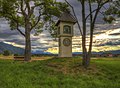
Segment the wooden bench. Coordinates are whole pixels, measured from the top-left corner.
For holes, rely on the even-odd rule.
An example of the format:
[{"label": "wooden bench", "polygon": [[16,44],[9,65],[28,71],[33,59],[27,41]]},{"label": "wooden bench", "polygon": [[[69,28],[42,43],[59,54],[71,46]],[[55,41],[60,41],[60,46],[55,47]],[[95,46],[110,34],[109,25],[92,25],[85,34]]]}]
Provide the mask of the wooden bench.
[{"label": "wooden bench", "polygon": [[24,61],[24,56],[14,56],[14,60],[19,61]]}]

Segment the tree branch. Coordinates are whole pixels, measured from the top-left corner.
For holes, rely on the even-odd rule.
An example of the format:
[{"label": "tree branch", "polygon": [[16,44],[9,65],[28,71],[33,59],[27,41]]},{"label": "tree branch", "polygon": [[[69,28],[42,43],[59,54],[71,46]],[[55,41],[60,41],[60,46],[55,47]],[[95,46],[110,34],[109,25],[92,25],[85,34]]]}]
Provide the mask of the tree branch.
[{"label": "tree branch", "polygon": [[92,11],[91,12],[91,13],[86,16],[85,20],[87,20],[89,18],[90,14],[91,14],[95,12],[96,12],[97,9],[96,9]]},{"label": "tree branch", "polygon": [[77,24],[80,31],[80,34],[83,35],[80,24],[79,23],[79,22],[74,9],[72,5],[66,0],[65,1],[72,9],[74,16],[77,21]]},{"label": "tree branch", "polygon": [[31,31],[35,26],[36,28],[36,26],[39,22],[41,19],[41,14],[39,14],[38,18],[35,24],[31,26],[31,30],[30,28]]},{"label": "tree branch", "polygon": [[[119,5],[120,3],[115,2],[117,1],[113,1],[113,3],[117,9],[120,9],[120,6]],[[117,4],[116,5],[116,3],[117,3]]]},{"label": "tree branch", "polygon": [[39,3],[41,4],[38,4],[34,6],[32,6],[30,12],[30,16],[31,16],[35,8],[39,6],[44,5],[44,3]]},{"label": "tree branch", "polygon": [[[31,12],[30,3],[29,5],[29,0],[25,0],[25,2],[27,10],[27,15],[30,17],[32,13]],[[30,15],[30,13],[31,13],[31,14]]]},{"label": "tree branch", "polygon": [[103,15],[105,18],[105,14],[103,12],[99,11],[99,13]]},{"label": "tree branch", "polygon": [[17,29],[21,35],[23,35],[25,38],[25,34],[19,29],[19,25],[17,21],[16,25],[17,23]]},{"label": "tree branch", "polygon": [[6,13],[9,14],[8,18],[12,20],[16,23],[16,28],[19,32],[21,34],[25,37],[25,35],[19,28],[19,24],[17,20],[17,19],[14,18],[13,15],[8,12]]},{"label": "tree branch", "polygon": [[45,4],[46,3],[41,3],[36,5],[31,7],[33,9],[37,7]]},{"label": "tree branch", "polygon": [[[90,23],[92,24],[93,17],[92,10],[91,0],[88,0],[89,4],[89,8],[90,14]],[[86,18],[86,20],[87,20],[87,19]]]},{"label": "tree branch", "polygon": [[23,6],[24,1],[22,0],[21,0],[20,7],[21,10],[23,15],[26,17],[27,15],[24,9],[23,10],[24,4]]},{"label": "tree branch", "polygon": [[17,20],[13,19],[16,23],[16,29],[17,29],[19,33],[25,37],[25,35],[19,28],[19,24]]},{"label": "tree branch", "polygon": [[102,2],[98,4],[98,7],[93,20],[93,23],[94,25],[98,14],[100,10],[104,5],[110,1],[111,0],[108,0],[103,3]]}]

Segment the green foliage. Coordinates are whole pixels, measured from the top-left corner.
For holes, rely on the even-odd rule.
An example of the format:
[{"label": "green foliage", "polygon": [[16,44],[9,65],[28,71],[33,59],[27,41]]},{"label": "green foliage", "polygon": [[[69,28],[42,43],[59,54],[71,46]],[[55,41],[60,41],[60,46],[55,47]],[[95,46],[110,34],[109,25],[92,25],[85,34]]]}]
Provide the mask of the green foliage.
[{"label": "green foliage", "polygon": [[106,18],[104,20],[109,23],[110,23],[116,19],[118,17],[120,17],[120,0],[114,0],[116,1],[112,1],[109,8],[105,11]]},{"label": "green foliage", "polygon": [[95,60],[92,60],[91,65],[88,70],[83,69],[81,66],[81,60],[78,56],[78,58],[66,58],[60,59],[62,58],[56,58],[51,60],[39,61],[35,61],[27,63],[25,62],[17,62],[9,60],[0,60],[0,79],[1,77],[0,83],[0,87],[3,88],[119,88],[120,86],[119,81],[120,83],[120,60],[116,58],[113,59],[115,60],[108,58],[109,59],[103,58]]},{"label": "green foliage", "polygon": [[111,6],[110,6],[108,10],[105,11],[105,13],[106,15],[117,14],[118,11],[115,7]]},{"label": "green foliage", "polygon": [[16,53],[15,55],[14,53],[14,56],[18,56],[20,55]]},{"label": "green foliage", "polygon": [[113,16],[106,16],[108,17],[104,17],[103,20],[106,22],[111,23],[116,20]]},{"label": "green foliage", "polygon": [[[62,11],[66,10],[67,9],[67,5],[65,3],[57,2],[54,0],[4,0],[4,2],[2,1],[0,2],[1,8],[0,6],[1,11],[0,9],[0,14],[1,16],[7,18],[5,19],[9,20],[11,29],[13,30],[21,27],[25,28],[25,25],[29,23],[31,26],[31,30],[33,29],[38,30],[35,32],[38,32],[39,29],[41,32],[41,28],[43,28],[46,23],[46,22],[51,21],[52,17],[56,16],[58,17]],[[29,4],[32,3],[34,4]]]},{"label": "green foliage", "polygon": [[11,54],[9,50],[5,50],[4,52],[3,50],[3,55],[5,56],[9,56]]},{"label": "green foliage", "polygon": [[52,23],[52,24],[49,29],[49,31],[52,37],[56,39],[57,37],[57,27],[54,25],[57,23],[53,22]]}]

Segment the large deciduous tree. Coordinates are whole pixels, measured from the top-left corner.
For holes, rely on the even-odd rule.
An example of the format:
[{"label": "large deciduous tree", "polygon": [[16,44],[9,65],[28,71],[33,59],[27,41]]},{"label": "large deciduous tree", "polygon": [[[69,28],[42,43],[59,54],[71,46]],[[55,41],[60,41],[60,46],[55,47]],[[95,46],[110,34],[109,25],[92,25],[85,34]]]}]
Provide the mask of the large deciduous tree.
[{"label": "large deciduous tree", "polygon": [[46,22],[51,20],[51,17],[56,16],[57,16],[61,13],[59,12],[62,11],[65,6],[66,8],[66,4],[58,2],[55,1],[57,0],[1,0],[0,3],[1,3],[0,10],[0,14],[1,16],[6,18],[10,23],[10,26],[13,31],[14,29],[18,31],[19,33],[25,37],[25,61],[27,61],[31,60],[31,43],[30,36],[31,32],[33,29],[37,31],[37,32],[42,30],[40,29],[43,28],[46,23]]},{"label": "large deciduous tree", "polygon": [[[78,0],[76,1],[80,2],[81,10],[82,19],[82,24],[78,23],[81,22],[81,20],[78,20],[76,13],[73,6],[68,2],[70,1],[65,0],[67,4],[71,7],[74,15],[77,20],[78,27],[80,31],[80,35],[82,36],[82,49],[83,55],[83,59],[82,63],[83,61],[83,66],[86,68],[89,66],[90,62],[92,48],[93,40],[93,35],[95,27],[96,20],[98,15],[101,13],[102,13],[101,10],[104,6],[106,4],[110,2],[112,0]],[[87,42],[86,43],[87,31],[87,23],[89,23],[89,33],[90,31],[89,36],[90,36],[89,39],[89,44],[88,49],[86,44]],[[95,4],[94,9],[92,5],[94,4],[94,6]]]}]

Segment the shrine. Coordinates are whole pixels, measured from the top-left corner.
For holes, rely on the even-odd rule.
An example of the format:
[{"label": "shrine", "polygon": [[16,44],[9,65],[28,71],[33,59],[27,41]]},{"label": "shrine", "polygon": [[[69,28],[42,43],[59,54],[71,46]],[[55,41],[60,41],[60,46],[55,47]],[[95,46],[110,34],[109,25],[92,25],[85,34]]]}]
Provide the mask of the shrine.
[{"label": "shrine", "polygon": [[77,22],[73,15],[68,12],[63,12],[65,13],[62,13],[59,19],[56,24],[58,30],[57,31],[57,35],[59,39],[59,55],[57,56],[62,57],[72,57],[72,39],[74,32],[73,33],[74,28],[73,27],[76,22]]}]

